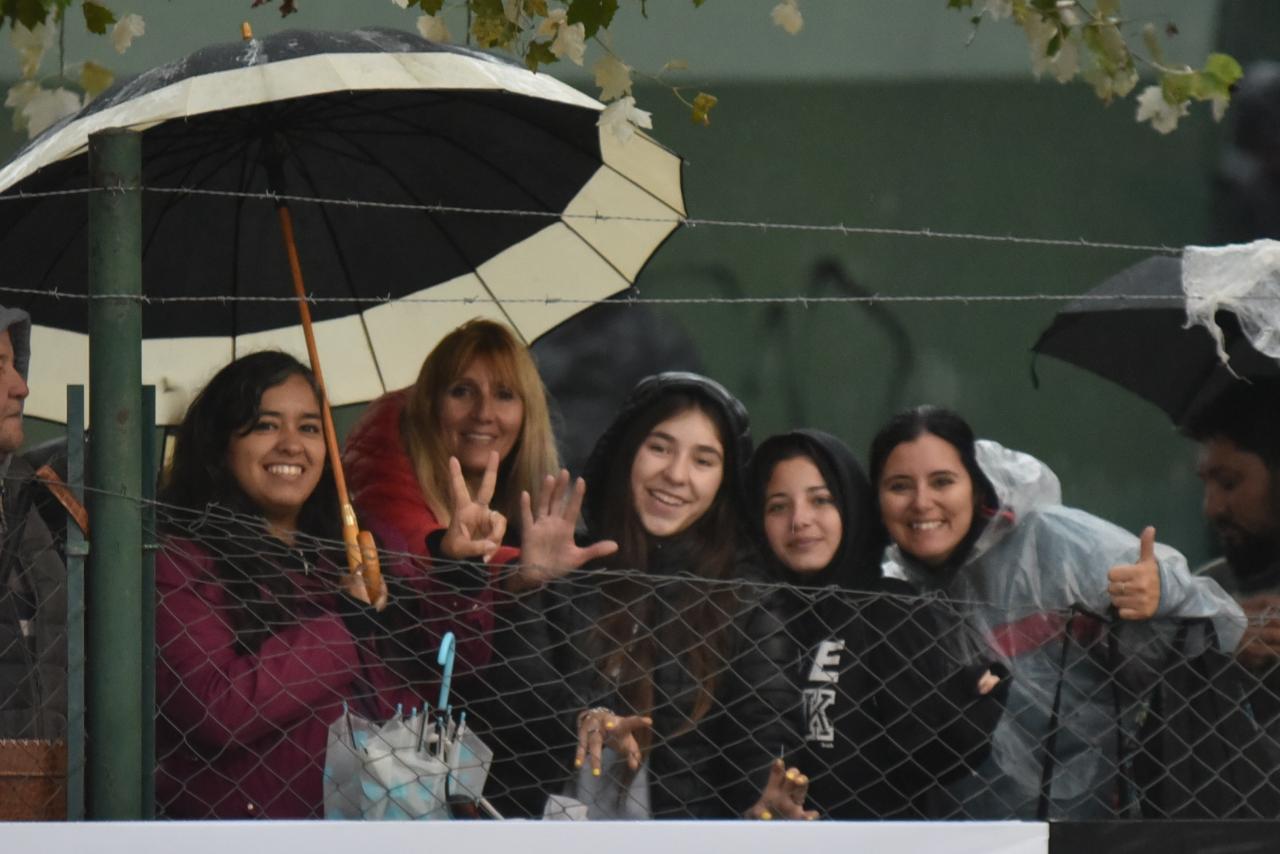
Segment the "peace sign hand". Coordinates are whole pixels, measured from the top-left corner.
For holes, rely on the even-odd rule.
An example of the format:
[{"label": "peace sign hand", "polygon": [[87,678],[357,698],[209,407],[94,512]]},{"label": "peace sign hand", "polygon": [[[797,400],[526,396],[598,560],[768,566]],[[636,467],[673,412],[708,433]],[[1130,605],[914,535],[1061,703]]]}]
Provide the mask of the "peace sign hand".
[{"label": "peace sign hand", "polygon": [[488,507],[495,490],[499,458],[497,451],[491,451],[487,460],[485,470],[475,497],[471,496],[459,462],[456,457],[451,456],[449,462],[449,494],[451,505],[451,518],[441,545],[445,557],[460,560],[480,558],[487,563],[501,545],[508,521],[502,514]]},{"label": "peace sign hand", "polygon": [[513,592],[535,588],[565,575],[589,561],[614,553],[618,547],[616,541],[604,540],[582,548],[577,545],[574,535],[586,488],[585,481],[579,477],[570,489],[568,470],[562,469],[556,478],[549,475],[544,478],[535,508],[528,492],[521,495],[522,522],[521,567],[508,583]]},{"label": "peace sign hand", "polygon": [[1108,573],[1108,593],[1121,619],[1132,620],[1145,620],[1155,615],[1160,601],[1160,582],[1159,569],[1154,550],[1156,531],[1154,527],[1148,526],[1143,530],[1140,540],[1140,554],[1136,564],[1113,566]]}]

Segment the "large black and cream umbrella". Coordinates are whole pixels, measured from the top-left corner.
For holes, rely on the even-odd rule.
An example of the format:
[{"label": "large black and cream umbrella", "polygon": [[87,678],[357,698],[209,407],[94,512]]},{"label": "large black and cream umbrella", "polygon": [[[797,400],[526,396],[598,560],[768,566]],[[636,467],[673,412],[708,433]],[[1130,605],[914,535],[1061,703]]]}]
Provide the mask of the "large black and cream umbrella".
[{"label": "large black and cream umbrella", "polygon": [[330,401],[336,405],[361,402],[412,382],[424,357],[442,336],[466,318],[485,315],[508,322],[529,343],[587,304],[626,289],[684,215],[679,158],[640,132],[625,140],[597,123],[604,105],[551,77],[469,49],[435,44],[403,32],[375,29],[340,33],[298,31],[210,47],[124,82],[36,139],[0,171],[0,196],[28,196],[0,201],[0,303],[27,307],[35,321],[29,414],[57,420],[64,416],[64,385],[88,380],[87,305],[83,298],[87,282],[86,196],[40,194],[88,187],[87,139],[96,130],[125,127],[142,131],[143,187],[143,361],[144,381],[158,386],[158,415],[163,424],[178,421],[191,397],[218,367],[246,352],[273,346],[306,355],[274,194],[287,196]]}]

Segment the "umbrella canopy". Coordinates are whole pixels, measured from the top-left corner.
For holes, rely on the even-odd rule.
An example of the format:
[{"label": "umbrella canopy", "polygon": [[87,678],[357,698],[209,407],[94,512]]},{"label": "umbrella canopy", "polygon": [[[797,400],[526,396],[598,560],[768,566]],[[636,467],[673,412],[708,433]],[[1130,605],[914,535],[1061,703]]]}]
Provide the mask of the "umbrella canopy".
[{"label": "umbrella canopy", "polygon": [[1112,277],[1060,311],[1032,348],[1035,353],[1049,355],[1086,369],[1125,388],[1160,407],[1178,425],[1228,387],[1241,380],[1280,375],[1280,363],[1258,352],[1241,332],[1237,318],[1228,310],[1219,310],[1215,318],[1224,333],[1229,368],[1219,359],[1214,339],[1202,325],[1188,327],[1180,257],[1157,256],[1143,260]]},{"label": "umbrella canopy", "polygon": [[[679,158],[641,133],[624,142],[596,124],[604,105],[553,79],[481,53],[390,30],[339,32],[296,31],[208,48],[120,84],[38,138],[0,171],[0,195],[31,194],[88,187],[87,137],[100,129],[126,127],[143,132],[143,295],[194,300],[143,304],[143,381],[158,385],[158,418],[163,424],[179,421],[191,396],[217,368],[244,352],[275,346],[306,357],[272,193],[290,196],[296,236],[331,403],[358,403],[412,382],[424,357],[441,337],[468,317],[487,316],[506,321],[529,343],[591,301],[625,290],[684,215]],[[35,320],[28,414],[58,420],[65,416],[64,384],[88,381],[87,303],[79,298],[87,283],[87,200],[76,193],[0,201],[0,255],[6,259],[3,286],[64,295],[0,296],[29,310]]]}]

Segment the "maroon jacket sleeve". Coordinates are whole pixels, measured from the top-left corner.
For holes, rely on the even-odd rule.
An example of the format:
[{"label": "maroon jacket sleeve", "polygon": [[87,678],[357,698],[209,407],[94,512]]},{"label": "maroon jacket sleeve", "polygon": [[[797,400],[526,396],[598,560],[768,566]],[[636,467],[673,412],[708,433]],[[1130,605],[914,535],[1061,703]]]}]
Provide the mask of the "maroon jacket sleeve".
[{"label": "maroon jacket sleeve", "polygon": [[357,645],[339,615],[324,614],[270,634],[256,654],[248,655],[237,647],[234,631],[224,615],[230,603],[225,590],[213,572],[213,558],[193,543],[171,539],[156,560],[157,597],[156,634],[158,652],[157,689],[161,714],[189,738],[208,746],[250,743],[267,734],[280,731],[318,706],[344,696],[359,669]]}]

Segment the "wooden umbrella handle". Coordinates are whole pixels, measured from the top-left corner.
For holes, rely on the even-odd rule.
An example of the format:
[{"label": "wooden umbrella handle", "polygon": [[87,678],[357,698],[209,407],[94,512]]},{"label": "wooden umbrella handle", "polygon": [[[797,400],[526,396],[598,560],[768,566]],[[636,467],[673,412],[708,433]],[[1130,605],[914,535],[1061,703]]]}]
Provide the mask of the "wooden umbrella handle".
[{"label": "wooden umbrella handle", "polygon": [[297,250],[290,211],[282,200],[277,202],[277,208],[312,371],[319,389],[325,440],[337,491],[349,572],[349,589],[357,593],[362,590],[367,597],[366,601],[378,610],[386,606],[387,591],[382,577],[375,543],[369,531],[360,531],[354,508],[350,500],[316,342]]}]

